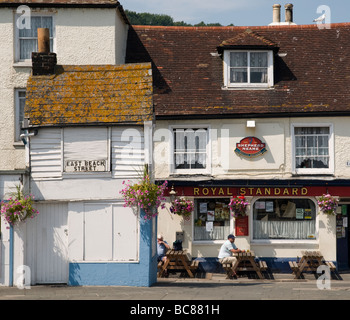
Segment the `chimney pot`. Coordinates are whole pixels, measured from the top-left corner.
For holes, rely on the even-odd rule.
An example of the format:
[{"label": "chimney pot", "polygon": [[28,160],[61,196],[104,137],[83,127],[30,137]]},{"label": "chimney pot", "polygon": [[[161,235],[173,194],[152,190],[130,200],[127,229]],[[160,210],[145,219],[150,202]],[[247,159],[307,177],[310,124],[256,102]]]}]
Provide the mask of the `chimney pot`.
[{"label": "chimney pot", "polygon": [[293,23],[293,4],[286,4],[285,7],[285,22],[289,23]]},{"label": "chimney pot", "polygon": [[50,40],[49,29],[47,28],[39,28],[37,29],[38,39],[38,52],[43,53],[49,53],[50,51]]},{"label": "chimney pot", "polygon": [[57,63],[57,58],[56,53],[51,53],[50,50],[49,29],[45,28],[38,28],[38,52],[32,52],[32,73],[34,76],[39,75],[50,75],[55,73],[55,67]]},{"label": "chimney pot", "polygon": [[273,23],[279,23],[280,21],[280,13],[281,5],[279,4],[274,4],[273,7]]}]

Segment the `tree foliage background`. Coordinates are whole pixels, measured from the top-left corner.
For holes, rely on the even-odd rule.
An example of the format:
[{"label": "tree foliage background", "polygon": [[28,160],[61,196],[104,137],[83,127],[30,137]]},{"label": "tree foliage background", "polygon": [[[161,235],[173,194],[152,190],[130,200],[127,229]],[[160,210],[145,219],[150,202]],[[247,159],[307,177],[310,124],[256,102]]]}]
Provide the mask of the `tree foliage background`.
[{"label": "tree foliage background", "polygon": [[[175,21],[171,16],[163,14],[141,13],[137,13],[133,11],[125,10],[125,12],[129,20],[132,25],[142,25],[165,26],[221,26],[221,23],[209,23],[201,22],[197,24],[193,25],[187,23],[183,21]],[[233,24],[229,25],[233,27]]]}]

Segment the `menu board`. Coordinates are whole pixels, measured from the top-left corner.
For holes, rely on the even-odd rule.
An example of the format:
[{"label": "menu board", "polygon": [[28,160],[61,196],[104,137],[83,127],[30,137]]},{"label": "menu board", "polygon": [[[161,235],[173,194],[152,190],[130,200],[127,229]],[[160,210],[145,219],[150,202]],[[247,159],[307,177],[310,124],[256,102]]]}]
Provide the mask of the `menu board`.
[{"label": "menu board", "polygon": [[249,235],[248,224],[248,216],[244,216],[246,217],[239,217],[235,219],[235,232],[236,236],[247,236]]}]

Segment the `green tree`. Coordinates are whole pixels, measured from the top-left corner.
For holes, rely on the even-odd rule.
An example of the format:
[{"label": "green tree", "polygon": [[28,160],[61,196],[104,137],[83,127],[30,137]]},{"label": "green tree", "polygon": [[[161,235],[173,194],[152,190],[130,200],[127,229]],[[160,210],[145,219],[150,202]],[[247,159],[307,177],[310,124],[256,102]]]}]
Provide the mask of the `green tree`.
[{"label": "green tree", "polygon": [[[129,20],[132,25],[142,25],[165,26],[194,26],[183,21],[175,21],[171,16],[163,14],[142,13],[138,13],[133,11],[125,10],[125,12]],[[208,26],[223,26],[219,23],[206,23],[202,21],[200,23],[193,25],[197,27]],[[234,26],[231,23],[230,26]]]}]

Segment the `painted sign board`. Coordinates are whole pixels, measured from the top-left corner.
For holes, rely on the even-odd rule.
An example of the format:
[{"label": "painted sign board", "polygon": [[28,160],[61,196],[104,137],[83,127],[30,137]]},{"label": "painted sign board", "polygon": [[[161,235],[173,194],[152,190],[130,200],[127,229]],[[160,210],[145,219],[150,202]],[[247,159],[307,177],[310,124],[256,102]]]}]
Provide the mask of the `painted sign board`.
[{"label": "painted sign board", "polygon": [[245,137],[238,143],[236,143],[236,146],[235,153],[240,156],[249,157],[253,157],[260,156],[267,152],[266,148],[266,144],[262,142],[259,138],[255,137]]},{"label": "painted sign board", "polygon": [[248,224],[248,216],[244,216],[246,217],[237,217],[235,220],[235,235],[238,236],[247,236],[249,235]]}]

